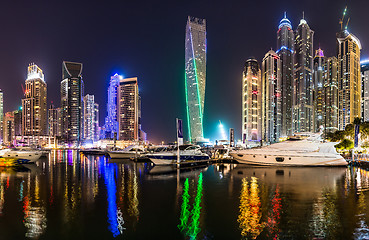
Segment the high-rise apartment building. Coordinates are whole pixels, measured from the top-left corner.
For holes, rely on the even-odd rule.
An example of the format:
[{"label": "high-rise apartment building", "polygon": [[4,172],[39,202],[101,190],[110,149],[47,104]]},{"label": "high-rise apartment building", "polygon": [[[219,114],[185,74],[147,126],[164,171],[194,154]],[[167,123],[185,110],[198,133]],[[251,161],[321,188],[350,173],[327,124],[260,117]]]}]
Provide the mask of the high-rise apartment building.
[{"label": "high-rise apartment building", "polygon": [[347,29],[341,29],[341,31],[336,34],[337,38],[337,48],[338,72],[339,94],[338,92],[339,100],[338,99],[339,107],[339,119],[338,126],[339,130],[343,130],[347,124],[352,123],[356,117],[361,117],[361,85],[360,56],[361,44],[358,38],[351,33],[348,32]]},{"label": "high-rise apartment building", "polygon": [[69,144],[79,144],[82,139],[82,100],[84,92],[84,84],[82,78],[82,63],[79,63],[63,61],[62,66],[62,72],[61,93],[61,101],[62,123],[62,137],[65,142]]},{"label": "high-rise apartment building", "polygon": [[322,126],[324,127],[325,94],[324,93],[325,84],[325,80],[327,72],[326,58],[325,58],[323,50],[319,48],[316,52],[313,62],[313,82],[314,86],[313,93],[313,118],[314,126],[313,131],[318,132]]},{"label": "high-rise apartment building", "polygon": [[280,58],[282,63],[281,70],[281,113],[282,111],[281,120],[281,137],[286,137],[292,135],[293,129],[293,117],[292,113],[293,107],[293,72],[294,64],[293,60],[294,48],[294,34],[291,23],[286,17],[286,12],[283,19],[280,22],[277,33],[277,50],[276,52]]},{"label": "high-rise apartment building", "polygon": [[100,138],[100,134],[99,117],[99,104],[95,103],[94,106],[94,116],[95,132],[94,141],[98,141]]},{"label": "high-rise apartment building", "polygon": [[314,130],[313,105],[313,90],[314,86],[312,77],[313,65],[313,41],[314,31],[311,30],[305,19],[301,19],[299,24],[295,32],[294,66],[294,86],[293,109],[293,119],[294,132],[310,132]]},{"label": "high-rise apartment building", "polygon": [[369,60],[364,60],[366,61],[361,61],[361,66],[362,86],[362,117],[363,121],[368,122],[369,120]]},{"label": "high-rise apartment building", "polygon": [[323,116],[324,128],[326,132],[334,132],[338,130],[338,62],[336,57],[327,57],[326,60],[325,73],[323,83],[324,88],[323,92],[324,100],[324,111],[323,109],[324,114]]},{"label": "high-rise apartment building", "polygon": [[98,110],[98,106],[95,102],[94,97],[94,95],[87,94],[83,99],[83,113],[84,111],[83,118],[84,123],[83,126],[83,140],[92,142],[97,140],[97,133],[98,121],[97,116]]},{"label": "high-rise apartment building", "polygon": [[189,138],[190,142],[203,141],[204,137],[203,132],[203,119],[205,95],[206,73],[206,53],[207,49],[206,36],[206,20],[189,16],[188,16],[186,28],[185,49],[185,86],[186,104]]},{"label": "high-rise apartment building", "polygon": [[258,142],[262,139],[262,126],[261,122],[262,114],[262,93],[261,72],[257,60],[253,58],[249,58],[246,62],[244,67],[242,85],[242,139],[243,143],[252,144]]},{"label": "high-rise apartment building", "polygon": [[44,79],[44,75],[42,71],[38,66],[34,64],[29,64],[28,69],[27,78],[25,82],[25,91],[24,93],[25,97],[22,101],[22,135],[27,136],[45,136],[47,133],[47,85]]},{"label": "high-rise apartment building", "polygon": [[48,126],[49,134],[47,134],[51,137],[60,137],[61,135],[61,108],[56,108],[52,103],[48,111]]},{"label": "high-rise apartment building", "polygon": [[3,143],[8,146],[12,144],[15,138],[14,125],[14,116],[13,112],[8,112],[4,114],[3,122],[4,120],[3,127]]},{"label": "high-rise apartment building", "polygon": [[140,132],[141,118],[140,114],[141,112],[140,99],[138,87],[138,81],[136,76],[131,78],[127,78],[121,79],[119,84],[118,91],[118,130],[119,128],[118,138],[119,140],[134,141],[140,141]]},{"label": "high-rise apartment building", "polygon": [[104,130],[104,138],[113,139],[114,137],[114,133],[118,133],[118,121],[117,110],[118,112],[117,105],[117,90],[119,86],[120,81],[124,78],[120,75],[116,74],[113,76],[111,76],[110,82],[108,90],[107,115],[105,119],[105,123],[103,128]]},{"label": "high-rise apartment building", "polygon": [[14,111],[13,110],[14,122],[14,132],[15,136],[21,136],[22,134],[22,108],[19,109]]},{"label": "high-rise apartment building", "polygon": [[278,142],[280,137],[281,123],[282,114],[281,113],[281,61],[279,56],[271,49],[268,53],[266,53],[263,59],[261,72],[262,76],[262,88],[261,92],[262,102],[262,141],[269,143],[273,143]]}]

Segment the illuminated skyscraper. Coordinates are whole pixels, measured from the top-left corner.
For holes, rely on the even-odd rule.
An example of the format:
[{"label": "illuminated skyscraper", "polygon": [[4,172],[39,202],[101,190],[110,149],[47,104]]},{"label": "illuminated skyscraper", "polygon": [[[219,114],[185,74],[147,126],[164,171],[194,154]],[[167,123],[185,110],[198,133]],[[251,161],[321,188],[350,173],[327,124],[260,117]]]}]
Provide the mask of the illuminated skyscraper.
[{"label": "illuminated skyscraper", "polygon": [[293,130],[293,119],[292,115],[293,107],[293,70],[294,66],[293,62],[294,46],[294,34],[291,23],[286,17],[286,12],[283,19],[280,22],[277,33],[277,50],[276,52],[280,58],[282,63],[281,70],[281,113],[282,111],[281,120],[281,137],[285,137],[291,135]]},{"label": "illuminated skyscraper", "polygon": [[117,110],[118,112],[117,105],[117,89],[119,85],[120,80],[124,78],[120,75],[116,74],[113,76],[111,76],[110,82],[108,90],[107,115],[105,119],[104,132],[104,138],[106,138],[113,139],[114,135],[114,133],[118,133],[118,121]]},{"label": "illuminated skyscraper", "polygon": [[189,135],[190,142],[203,141],[204,137],[203,132],[203,123],[204,103],[205,95],[206,73],[206,53],[207,49],[206,36],[206,20],[189,16],[188,16],[186,28],[185,51],[185,86],[187,118]]},{"label": "illuminated skyscraper", "polygon": [[13,110],[14,122],[14,135],[17,136],[21,136],[22,134],[22,108],[19,109],[14,111]]},{"label": "illuminated skyscraper", "polygon": [[324,93],[326,73],[327,72],[326,65],[326,59],[324,56],[323,50],[319,48],[316,52],[313,62],[313,77],[314,87],[313,92],[314,97],[313,101],[314,109],[313,113],[314,123],[314,132],[318,132],[321,126],[324,126],[324,118],[325,100]]},{"label": "illuminated skyscraper", "polygon": [[96,111],[98,111],[98,106],[95,102],[94,99],[94,95],[91,95],[87,94],[83,99],[83,113],[84,111],[83,118],[84,123],[83,126],[83,140],[92,142],[96,140],[97,128],[97,124],[96,124],[98,121]]},{"label": "illuminated skyscraper", "polygon": [[347,31],[347,29],[341,29],[341,31],[336,34],[337,38],[337,48],[338,72],[339,94],[338,92],[339,100],[338,99],[339,107],[339,121],[338,126],[339,130],[343,130],[347,124],[352,123],[356,117],[361,117],[361,84],[360,57],[361,43],[357,37]]},{"label": "illuminated skyscraper", "polygon": [[59,108],[55,108],[55,107],[52,103],[48,111],[48,124],[49,136],[54,137],[61,136],[61,126],[60,122],[61,116],[61,109]]},{"label": "illuminated skyscraper", "polygon": [[281,121],[281,66],[281,61],[279,56],[271,49],[268,53],[266,53],[263,59],[261,73],[262,71],[262,89],[261,93],[262,101],[262,138],[264,142],[273,143],[278,142],[280,137]]},{"label": "illuminated skyscraper", "polygon": [[261,122],[262,114],[262,95],[261,72],[258,63],[254,58],[251,58],[246,61],[244,68],[243,74],[242,89],[242,141],[249,144],[260,141],[262,138],[262,126]]},{"label": "illuminated skyscraper", "polygon": [[44,75],[42,71],[38,66],[34,64],[29,64],[28,69],[27,78],[25,82],[25,97],[22,101],[22,135],[27,136],[47,136],[47,85],[44,79]]},{"label": "illuminated skyscraper", "polygon": [[313,106],[313,90],[314,86],[312,77],[313,65],[313,41],[314,31],[311,30],[305,19],[301,19],[299,24],[295,32],[294,66],[294,93],[293,104],[294,108],[293,115],[294,120],[293,124],[295,132],[310,132],[314,129]]},{"label": "illuminated skyscraper", "polygon": [[338,128],[338,63],[336,57],[330,57],[326,59],[325,75],[323,81],[324,87],[323,94],[324,98],[323,103],[324,101],[324,116],[323,114],[324,122],[324,127],[327,132],[335,132]]},{"label": "illuminated skyscraper", "polygon": [[141,118],[140,114],[141,112],[140,99],[138,87],[138,81],[136,76],[132,78],[121,79],[119,84],[118,91],[118,130],[119,128],[118,138],[119,140],[134,141],[140,141],[140,132]]},{"label": "illuminated skyscraper", "polygon": [[84,92],[84,84],[82,78],[82,63],[79,63],[63,61],[62,66],[62,72],[61,93],[61,100],[62,122],[62,136],[65,142],[69,144],[79,144],[82,138],[82,100]]},{"label": "illuminated skyscraper", "polygon": [[3,143],[8,146],[13,143],[14,138],[15,140],[14,122],[14,113],[12,112],[8,112],[4,114],[3,122],[4,120],[3,135]]},{"label": "illuminated skyscraper", "polygon": [[369,60],[364,60],[366,61],[361,61],[361,66],[362,84],[362,118],[365,122],[369,121]]},{"label": "illuminated skyscraper", "polygon": [[100,135],[99,118],[99,104],[95,103],[94,106],[94,122],[95,128],[94,137],[94,141],[98,141],[100,139]]}]

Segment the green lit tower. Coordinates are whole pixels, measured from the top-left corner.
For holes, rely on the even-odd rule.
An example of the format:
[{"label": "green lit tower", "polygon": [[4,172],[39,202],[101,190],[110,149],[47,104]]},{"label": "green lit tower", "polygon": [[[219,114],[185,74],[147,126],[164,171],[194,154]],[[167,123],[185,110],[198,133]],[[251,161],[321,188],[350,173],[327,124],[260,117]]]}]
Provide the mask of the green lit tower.
[{"label": "green lit tower", "polygon": [[188,16],[186,28],[185,51],[185,86],[187,118],[189,135],[189,140],[192,142],[196,142],[203,141],[204,137],[203,132],[203,118],[205,94],[206,76],[206,20],[189,16]]}]

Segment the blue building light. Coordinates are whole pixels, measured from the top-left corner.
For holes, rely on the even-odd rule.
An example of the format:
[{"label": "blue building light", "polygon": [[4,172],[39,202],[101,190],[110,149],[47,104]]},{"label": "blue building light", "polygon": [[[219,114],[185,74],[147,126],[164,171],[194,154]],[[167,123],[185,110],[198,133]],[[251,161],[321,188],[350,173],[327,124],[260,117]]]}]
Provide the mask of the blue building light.
[{"label": "blue building light", "polygon": [[284,50],[282,49],[288,50],[292,53],[293,53],[295,52],[291,49],[285,46],[280,46],[282,47],[275,52],[277,53],[282,50]]}]

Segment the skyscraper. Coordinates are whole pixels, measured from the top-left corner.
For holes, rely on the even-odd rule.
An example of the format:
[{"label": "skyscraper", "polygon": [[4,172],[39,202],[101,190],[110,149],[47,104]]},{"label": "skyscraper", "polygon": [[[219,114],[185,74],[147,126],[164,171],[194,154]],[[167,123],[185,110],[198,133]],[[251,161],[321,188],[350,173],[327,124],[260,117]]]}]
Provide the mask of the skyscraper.
[{"label": "skyscraper", "polygon": [[27,78],[25,82],[25,91],[24,93],[25,97],[22,101],[22,135],[27,136],[45,136],[47,133],[47,85],[44,79],[44,75],[42,71],[38,66],[34,64],[29,64],[28,69]]},{"label": "skyscraper", "polygon": [[262,101],[262,137],[263,141],[269,143],[273,143],[278,142],[280,137],[281,121],[281,66],[281,61],[279,56],[271,49],[268,53],[266,53],[263,59],[261,73],[262,71],[262,89],[261,93]]},{"label": "skyscraper", "polygon": [[204,136],[203,133],[203,123],[204,103],[205,95],[206,73],[206,53],[207,49],[206,36],[206,20],[189,16],[188,16],[186,28],[185,51],[185,86],[187,118],[189,135],[190,142],[203,141]]},{"label": "skyscraper", "polygon": [[104,138],[106,138],[113,139],[114,135],[114,133],[118,133],[118,121],[117,110],[118,112],[117,105],[117,89],[119,85],[120,81],[124,78],[120,75],[116,74],[113,76],[111,76],[110,82],[108,90],[107,115],[105,119],[104,132]]},{"label": "skyscraper", "polygon": [[81,141],[82,135],[82,101],[84,89],[84,84],[82,78],[82,63],[79,63],[63,61],[62,66],[62,72],[61,93],[61,100],[62,122],[62,136],[65,142],[69,144],[77,144]]},{"label": "skyscraper", "polygon": [[14,116],[13,112],[8,112],[4,114],[4,120],[3,118],[4,123],[3,132],[3,143],[7,145],[11,145],[13,142],[15,138],[14,123]]},{"label": "skyscraper", "polygon": [[320,131],[319,130],[322,125],[324,128],[324,122],[325,96],[324,92],[325,86],[325,78],[327,77],[326,73],[326,69],[327,65],[323,50],[319,48],[316,52],[313,62],[313,79],[314,87],[313,91],[314,95],[313,103],[314,109],[313,113],[314,123],[314,129],[313,127],[314,132]]},{"label": "skyscraper", "polygon": [[140,113],[141,111],[139,91],[138,90],[138,81],[136,77],[121,79],[119,84],[118,91],[118,130],[119,128],[118,138],[119,140],[134,141],[139,141],[141,119]]},{"label": "skyscraper", "polygon": [[97,141],[101,138],[99,137],[100,135],[99,117],[99,104],[95,103],[94,106],[94,122],[95,128],[94,137],[94,141]]},{"label": "skyscraper", "polygon": [[14,121],[14,135],[17,136],[21,136],[22,134],[22,108],[18,108],[20,109],[13,111]]},{"label": "skyscraper", "polygon": [[348,32],[347,29],[341,29],[341,31],[336,34],[337,38],[337,44],[338,76],[339,90],[338,88],[339,104],[339,121],[338,126],[339,130],[343,130],[347,124],[352,123],[356,117],[361,117],[361,85],[360,56],[361,44],[358,38],[351,33]]},{"label": "skyscraper", "polygon": [[327,132],[334,132],[338,130],[338,62],[336,57],[330,57],[326,59],[326,73],[324,79],[324,94],[323,92],[324,98],[324,116],[323,114],[324,122],[324,127]]},{"label": "skyscraper", "polygon": [[361,61],[361,66],[362,84],[362,118],[365,122],[369,121],[369,60],[364,60],[366,61]]},{"label": "skyscraper", "polygon": [[48,122],[49,136],[54,137],[61,136],[61,126],[60,122],[61,116],[61,110],[60,108],[56,108],[52,103],[48,111]]},{"label": "skyscraper", "polygon": [[280,58],[282,63],[281,70],[281,113],[282,111],[281,120],[281,137],[286,137],[292,135],[293,127],[293,119],[292,115],[293,105],[293,70],[294,66],[293,62],[294,46],[294,34],[291,23],[286,17],[286,12],[283,19],[280,22],[277,33],[277,50],[276,52]]},{"label": "skyscraper", "polygon": [[310,132],[314,129],[313,106],[313,87],[314,87],[312,79],[313,61],[313,39],[314,31],[312,31],[304,18],[302,18],[295,32],[294,66],[294,92],[293,105],[294,109],[293,114],[294,121],[293,124],[295,132]]},{"label": "skyscraper", "polygon": [[252,144],[261,140],[262,126],[261,122],[262,114],[262,94],[261,73],[258,62],[253,58],[249,58],[246,62],[244,67],[242,85],[242,141],[245,143]]},{"label": "skyscraper", "polygon": [[89,141],[91,142],[95,141],[96,137],[97,130],[96,127],[96,120],[97,122],[96,115],[96,107],[97,107],[94,100],[94,95],[91,95],[87,94],[83,99],[83,113],[84,111],[83,118],[84,123],[83,126],[83,138],[85,141]]}]

